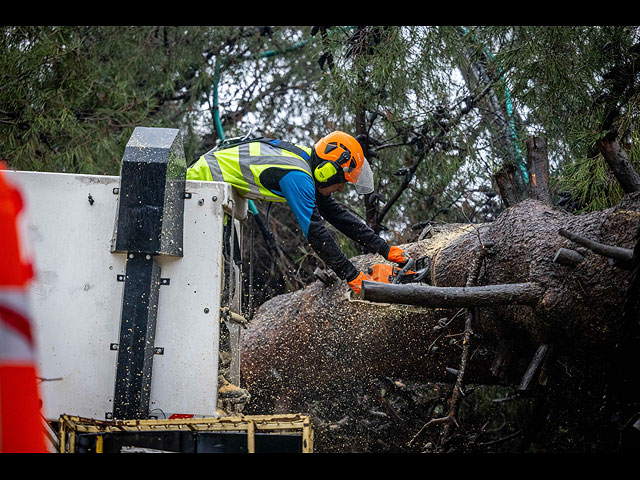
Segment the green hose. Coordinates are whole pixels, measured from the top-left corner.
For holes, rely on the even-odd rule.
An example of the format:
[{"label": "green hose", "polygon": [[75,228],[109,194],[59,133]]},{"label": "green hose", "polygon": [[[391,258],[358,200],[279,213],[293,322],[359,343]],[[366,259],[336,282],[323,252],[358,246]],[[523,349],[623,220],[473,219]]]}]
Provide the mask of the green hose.
[{"label": "green hose", "polygon": [[[221,61],[216,60],[214,71],[212,101],[213,99],[213,118],[215,129],[219,139],[223,142],[226,139],[222,125],[220,115],[218,91],[218,85],[220,80],[221,68]],[[259,55],[259,58],[265,58],[292,51],[303,47],[306,43],[306,41],[299,41],[290,47],[283,50],[270,50]],[[254,215],[259,215],[257,208],[252,200],[248,200],[248,210]]]},{"label": "green hose", "polygon": [[[517,137],[513,112],[513,107],[510,90],[503,76],[501,78],[505,84],[505,89],[504,93],[505,97],[505,105],[508,118],[509,129],[512,145],[514,149],[517,161],[525,183],[529,183],[529,176],[523,161],[521,151],[517,142]],[[486,47],[481,45],[482,50],[489,59],[493,61],[493,55],[488,51]],[[468,34],[469,30],[465,27],[461,27],[464,33]],[[497,71],[501,72],[500,67]],[[478,41],[474,39],[474,41]]]}]

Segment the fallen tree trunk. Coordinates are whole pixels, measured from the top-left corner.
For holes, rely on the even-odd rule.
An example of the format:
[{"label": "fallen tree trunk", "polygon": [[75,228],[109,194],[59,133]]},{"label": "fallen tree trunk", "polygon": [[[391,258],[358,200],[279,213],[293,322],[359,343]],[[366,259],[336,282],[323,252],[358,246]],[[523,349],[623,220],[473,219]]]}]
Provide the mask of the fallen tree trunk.
[{"label": "fallen tree trunk", "polygon": [[[553,344],[558,351],[592,355],[609,352],[618,339],[625,295],[631,273],[609,264],[607,259],[558,234],[560,227],[603,244],[632,248],[640,214],[640,194],[631,194],[615,207],[604,211],[574,216],[534,200],[526,200],[506,210],[493,224],[445,226],[431,238],[403,246],[414,259],[427,254],[431,257],[431,289],[452,287],[459,288],[466,284],[467,269],[483,245],[493,245],[479,275],[478,286],[516,284],[535,285],[523,305],[487,305],[479,308],[474,331],[488,347],[485,353],[475,355],[468,374],[470,379],[484,382],[490,373],[496,345],[504,341],[514,342],[525,355],[533,354],[541,344]],[[455,367],[461,347],[451,343],[451,337],[463,331],[463,315],[454,316],[468,302],[416,307],[392,303],[383,304],[351,299],[347,285],[342,281],[330,288],[317,281],[304,289],[271,299],[258,309],[242,340],[243,357],[242,374],[247,387],[268,408],[300,408],[318,395],[358,379],[385,375],[435,380],[446,378],[446,367]],[[553,262],[560,248],[575,249],[585,260],[576,265],[569,266]],[[361,268],[385,261],[379,256],[365,255],[352,259]]]}]

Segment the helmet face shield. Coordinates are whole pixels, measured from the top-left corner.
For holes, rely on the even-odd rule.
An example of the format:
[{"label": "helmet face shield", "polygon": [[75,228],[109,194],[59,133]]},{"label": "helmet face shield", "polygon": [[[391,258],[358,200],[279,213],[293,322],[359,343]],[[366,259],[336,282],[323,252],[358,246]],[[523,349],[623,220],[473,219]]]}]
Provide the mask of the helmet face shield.
[{"label": "helmet face shield", "polygon": [[[350,175],[352,179],[351,182],[354,183],[357,194],[367,194],[372,193],[374,189],[373,174],[369,164],[365,157],[363,158],[363,162],[360,168],[354,172]],[[348,174],[344,175],[347,176]]]},{"label": "helmet face shield", "polygon": [[[355,185],[357,194],[368,194],[373,192],[373,175],[369,164],[365,157],[360,143],[353,137],[343,132],[335,131],[323,138],[314,145],[314,150],[321,163],[315,170],[314,174],[317,181],[329,184],[331,179],[335,183],[345,180]],[[334,164],[339,175],[326,181],[327,174],[318,171],[325,168],[322,162]]]}]

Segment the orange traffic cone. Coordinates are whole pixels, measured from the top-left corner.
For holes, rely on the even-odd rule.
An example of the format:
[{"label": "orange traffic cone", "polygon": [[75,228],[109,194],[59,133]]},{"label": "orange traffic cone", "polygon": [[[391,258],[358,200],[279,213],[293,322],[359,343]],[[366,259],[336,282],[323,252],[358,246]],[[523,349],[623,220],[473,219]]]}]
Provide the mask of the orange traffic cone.
[{"label": "orange traffic cone", "polygon": [[9,183],[3,174],[4,164],[0,164],[0,453],[46,453],[44,426],[41,414],[41,402],[37,381],[36,354],[27,299],[26,288],[33,275],[31,263],[25,257],[25,250],[20,238],[19,227],[23,205],[21,194],[17,188]]}]

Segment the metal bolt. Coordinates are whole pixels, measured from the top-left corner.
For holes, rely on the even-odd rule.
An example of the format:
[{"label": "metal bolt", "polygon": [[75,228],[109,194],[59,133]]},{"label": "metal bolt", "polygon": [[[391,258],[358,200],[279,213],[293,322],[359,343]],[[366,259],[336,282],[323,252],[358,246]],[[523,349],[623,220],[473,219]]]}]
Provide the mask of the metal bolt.
[{"label": "metal bolt", "polygon": [[217,200],[217,196],[213,196],[212,199],[213,202],[216,202]]}]

